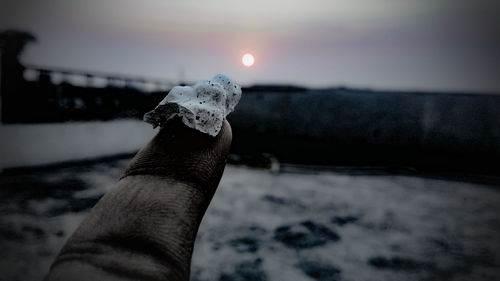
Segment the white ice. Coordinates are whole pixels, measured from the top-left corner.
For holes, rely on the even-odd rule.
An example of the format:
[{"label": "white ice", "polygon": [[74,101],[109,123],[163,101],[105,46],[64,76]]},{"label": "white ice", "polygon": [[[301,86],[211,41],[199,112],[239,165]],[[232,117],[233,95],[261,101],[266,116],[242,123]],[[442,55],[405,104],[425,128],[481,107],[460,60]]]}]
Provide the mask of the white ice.
[{"label": "white ice", "polygon": [[169,120],[177,116],[181,117],[184,124],[189,127],[212,136],[216,136],[222,128],[223,121],[228,114],[233,111],[241,97],[241,88],[224,75],[218,74],[210,80],[201,81],[193,86],[177,86],[173,88],[154,110],[145,114],[144,121],[150,123],[155,127],[162,126]]}]

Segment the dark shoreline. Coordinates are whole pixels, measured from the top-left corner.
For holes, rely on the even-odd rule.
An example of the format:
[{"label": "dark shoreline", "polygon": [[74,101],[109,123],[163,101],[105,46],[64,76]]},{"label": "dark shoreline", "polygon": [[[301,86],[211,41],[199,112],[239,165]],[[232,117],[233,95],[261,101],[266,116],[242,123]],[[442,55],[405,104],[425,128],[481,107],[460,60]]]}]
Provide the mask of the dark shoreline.
[{"label": "dark shoreline", "polygon": [[[489,185],[498,185],[500,188],[500,175],[493,173],[480,173],[472,171],[466,172],[447,169],[429,169],[398,165],[321,165],[316,163],[282,162],[272,156],[267,154],[241,156],[243,155],[230,154],[226,163],[236,166],[240,166],[258,169],[268,169],[273,170],[271,166],[277,163],[279,169],[273,172],[286,173],[290,173],[315,174],[327,172],[349,175],[374,176],[398,175],[451,181],[475,183]],[[101,164],[112,163],[121,160],[129,160],[135,155],[135,151],[131,153],[124,153],[108,156],[76,160],[57,162],[49,164],[5,168],[0,172],[0,176],[20,176],[35,173],[42,173],[65,168],[74,169],[85,169],[85,167]]]}]

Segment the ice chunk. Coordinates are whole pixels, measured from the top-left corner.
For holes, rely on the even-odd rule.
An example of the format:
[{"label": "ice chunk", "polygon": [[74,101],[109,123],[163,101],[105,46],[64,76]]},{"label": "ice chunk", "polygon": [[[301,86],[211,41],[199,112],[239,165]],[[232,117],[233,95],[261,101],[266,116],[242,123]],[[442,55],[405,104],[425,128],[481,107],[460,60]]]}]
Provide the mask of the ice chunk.
[{"label": "ice chunk", "polygon": [[223,121],[228,114],[233,111],[241,97],[241,88],[224,75],[218,74],[210,80],[201,81],[193,86],[177,86],[173,88],[154,110],[149,112],[144,115],[144,121],[153,125],[153,127],[162,126],[169,120],[177,116],[182,117],[182,122],[189,127],[212,136],[216,136],[222,128]]}]

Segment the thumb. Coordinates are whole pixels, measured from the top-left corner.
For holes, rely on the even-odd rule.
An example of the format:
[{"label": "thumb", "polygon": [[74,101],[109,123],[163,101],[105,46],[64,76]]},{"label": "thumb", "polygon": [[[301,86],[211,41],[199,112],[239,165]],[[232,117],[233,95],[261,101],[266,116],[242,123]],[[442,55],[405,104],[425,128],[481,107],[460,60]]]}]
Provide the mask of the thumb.
[{"label": "thumb", "polygon": [[52,266],[48,280],[107,280],[113,276],[113,280],[145,279],[152,280],[188,280],[192,251],[198,228],[204,213],[214,194],[223,172],[232,137],[230,125],[225,120],[221,130],[215,138],[187,127],[179,119],[170,120],[159,132],[133,159],[119,182],[104,195],[68,241]]},{"label": "thumb", "polygon": [[198,189],[207,195],[212,196],[222,176],[232,139],[232,133],[230,125],[225,119],[222,128],[217,136],[213,137],[188,127],[182,123],[180,118],[175,118],[174,120],[170,120],[148,144],[133,158],[122,177],[123,178],[134,175],[153,175],[167,178],[168,179],[185,183]]}]

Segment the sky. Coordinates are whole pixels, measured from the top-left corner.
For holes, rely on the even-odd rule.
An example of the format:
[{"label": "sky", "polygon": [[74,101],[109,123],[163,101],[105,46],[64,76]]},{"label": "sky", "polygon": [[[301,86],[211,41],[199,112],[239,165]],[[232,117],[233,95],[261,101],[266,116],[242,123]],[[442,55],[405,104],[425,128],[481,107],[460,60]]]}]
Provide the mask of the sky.
[{"label": "sky", "polygon": [[[285,1],[246,1],[224,0],[201,1],[189,0],[145,0],[141,1],[121,0],[0,0],[0,31],[8,28],[29,31],[37,37],[37,42],[28,46],[21,59],[25,63],[42,66],[125,74],[179,81],[194,81],[210,78],[218,73],[226,74],[242,85],[263,84],[290,84],[314,87],[343,86],[382,89],[500,93],[500,0],[377,0],[355,1],[333,0]],[[247,51],[255,55],[255,64],[251,67],[242,66],[241,58]]]}]

